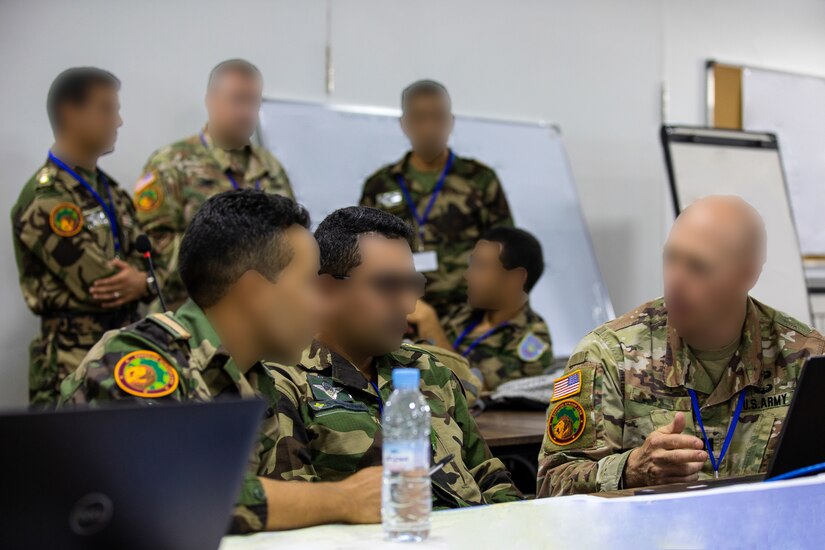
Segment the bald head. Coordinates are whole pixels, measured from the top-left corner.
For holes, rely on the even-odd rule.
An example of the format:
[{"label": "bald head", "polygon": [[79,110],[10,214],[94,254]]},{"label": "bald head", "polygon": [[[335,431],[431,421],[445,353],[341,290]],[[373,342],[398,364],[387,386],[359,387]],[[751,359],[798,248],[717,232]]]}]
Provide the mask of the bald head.
[{"label": "bald head", "polygon": [[683,335],[714,328],[717,323],[735,313],[739,315],[745,306],[749,291],[756,284],[765,260],[766,234],[763,220],[755,209],[740,197],[719,195],[702,198],[693,203],[681,213],[674,224],[664,249],[665,298],[668,309],[669,322]]}]

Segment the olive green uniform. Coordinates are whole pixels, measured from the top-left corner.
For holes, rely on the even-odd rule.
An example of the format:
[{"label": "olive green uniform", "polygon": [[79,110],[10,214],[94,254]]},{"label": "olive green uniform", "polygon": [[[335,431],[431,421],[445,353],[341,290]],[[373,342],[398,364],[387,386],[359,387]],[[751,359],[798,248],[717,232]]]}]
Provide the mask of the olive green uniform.
[{"label": "olive green uniform", "polygon": [[[749,298],[746,317],[739,345],[716,384],[710,371],[702,363],[667,322],[667,310],[662,298],[644,305],[600,327],[583,339],[569,360],[565,378],[555,381],[554,392],[567,395],[552,398],[548,411],[548,424],[539,458],[538,497],[616,490],[623,487],[622,477],[629,453],[642,444],[650,433],[672,422],[677,412],[683,412],[687,421],[684,433],[702,438],[694,413],[688,389],[695,390],[705,428],[717,456],[725,438],[741,391],[745,391],[744,405],[726,455],[719,468],[720,477],[765,473],[776,446],[805,359],[825,353],[825,337],[802,323]],[[709,459],[700,474],[700,480],[714,475]]]},{"label": "olive green uniform", "polygon": [[294,198],[290,183],[280,162],[263,147],[249,145],[240,150],[226,151],[215,146],[208,132],[204,131],[154,152],[144,168],[144,174],[135,186],[135,202],[139,220],[145,227],[154,243],[154,255],[167,304],[173,310],[187,298],[186,291],[177,273],[179,247],[185,230],[200,207],[209,197],[234,188],[233,179],[239,188],[257,188],[267,192]]},{"label": "olive green uniform", "polygon": [[[91,193],[67,172],[48,160],[26,184],[11,212],[13,241],[21,288],[26,305],[41,319],[41,332],[30,345],[29,382],[30,403],[37,406],[53,406],[58,399],[60,382],[77,367],[85,355],[106,331],[124,326],[136,320],[138,303],[134,302],[115,309],[106,309],[90,295],[90,288],[95,281],[118,273],[109,263],[116,257],[114,238],[109,218]],[[139,270],[143,270],[143,261],[134,244],[140,230],[131,197],[110,178],[75,166],[74,170],[108,203],[112,199],[121,246],[118,256]],[[105,188],[104,180],[108,182],[110,194]]]}]

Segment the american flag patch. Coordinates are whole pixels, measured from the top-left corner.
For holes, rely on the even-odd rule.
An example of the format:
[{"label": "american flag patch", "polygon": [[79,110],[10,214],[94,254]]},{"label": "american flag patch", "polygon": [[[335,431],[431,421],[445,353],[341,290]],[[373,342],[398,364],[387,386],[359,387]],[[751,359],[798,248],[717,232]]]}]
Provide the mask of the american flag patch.
[{"label": "american flag patch", "polygon": [[551,402],[552,402],[577,394],[581,391],[581,370],[577,370],[554,381],[553,390],[551,398]]}]

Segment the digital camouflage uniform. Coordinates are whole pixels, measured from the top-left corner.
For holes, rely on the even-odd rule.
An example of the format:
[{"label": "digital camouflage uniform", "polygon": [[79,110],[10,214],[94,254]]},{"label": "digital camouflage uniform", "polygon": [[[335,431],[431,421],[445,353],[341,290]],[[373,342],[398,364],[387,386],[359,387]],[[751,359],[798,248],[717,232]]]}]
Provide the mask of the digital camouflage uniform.
[{"label": "digital camouflage uniform", "polygon": [[[466,300],[466,286],[463,276],[468,264],[469,256],[477,241],[486,230],[500,226],[513,226],[513,221],[506,197],[497,175],[492,169],[475,160],[456,156],[424,228],[423,250],[438,252],[439,271],[425,273],[428,280],[427,291],[424,299],[436,309],[439,317],[443,317],[449,308]],[[363,188],[360,204],[381,209],[399,216],[417,229],[416,222],[399,186],[398,177],[402,176],[419,213],[423,214],[432,196],[433,188],[426,188],[412,177],[409,168],[410,152],[399,161],[382,168],[367,179]],[[417,242],[419,250],[423,243]]]},{"label": "digital camouflage uniform", "polygon": [[238,186],[244,188],[257,188],[272,193],[294,198],[290,183],[282,166],[277,159],[262,147],[251,145],[240,151],[226,151],[214,146],[208,133],[203,132],[167,146],[153,153],[144,169],[144,174],[135,186],[135,202],[139,220],[151,237],[154,245],[154,255],[167,304],[173,310],[185,301],[187,294],[177,272],[179,247],[185,230],[203,203],[212,196],[235,188],[227,173],[231,173]]},{"label": "digital camouflage uniform", "polygon": [[[702,438],[694,418],[688,388],[694,389],[697,395],[705,428],[713,450],[718,455],[737,404],[739,390],[745,391],[744,407],[727,453],[720,466],[720,477],[748,475],[765,472],[772,456],[804,362],[808,358],[825,352],[825,338],[813,329],[750,298],[739,348],[730,360],[729,368],[715,387],[692,351],[667,323],[667,314],[663,299],[648,303],[596,329],[582,340],[568,362],[566,374],[581,383],[578,390],[550,403],[547,429],[539,458],[538,497],[621,489],[623,471],[630,451],[641,445],[648,434],[672,422],[678,410],[684,412],[686,421],[684,433]],[[709,459],[700,474],[700,480],[714,476]],[[576,389],[577,383],[562,383],[568,392]]]},{"label": "digital camouflage uniform", "polygon": [[[277,412],[281,429],[275,446],[276,464],[274,473],[285,480],[326,481],[342,480],[358,470],[383,463],[379,399],[372,386],[353,365],[316,342],[304,354],[299,366],[273,366],[277,395]],[[420,389],[431,407],[432,421],[432,459],[435,463],[453,453],[454,457],[442,470],[432,475],[433,506],[452,508],[518,500],[524,498],[513,484],[509,473],[499,459],[493,458],[470,413],[459,380],[434,355],[404,343],[398,351],[376,359],[377,379],[381,403],[386,402],[392,391],[392,370],[397,367],[419,368],[421,372]]]},{"label": "digital camouflage uniform", "polygon": [[[36,406],[53,406],[58,399],[60,382],[75,369],[92,346],[109,330],[127,325],[137,319],[137,302],[114,309],[105,309],[91,297],[89,289],[96,280],[114,275],[118,271],[109,265],[115,257],[115,247],[109,220],[100,204],[81,184],[48,159],[43,167],[26,183],[11,213],[13,241],[21,288],[26,305],[41,318],[41,332],[30,345],[29,384],[30,402]],[[107,176],[116,214],[122,249],[119,256],[138,270],[144,270],[142,257],[134,248],[135,239],[141,233],[130,196]],[[76,167],[77,172],[108,202],[109,198],[97,174]]]},{"label": "digital camouflage uniform", "polygon": [[[129,401],[147,405],[158,402],[181,401],[207,402],[234,396],[245,398],[262,397],[271,408],[275,405],[274,383],[263,363],[257,363],[247,370],[241,369],[230,356],[202,310],[190,299],[176,313],[154,314],[121,330],[108,332],[90,352],[76,371],[62,383],[60,406],[89,405],[96,406],[115,401]],[[233,513],[232,532],[246,532],[262,530],[266,526],[267,504],[263,488],[257,476],[267,476],[274,466],[273,445],[279,419],[272,413],[262,420],[256,447],[253,451],[238,502]]]},{"label": "digital camouflage uniform", "polygon": [[[545,322],[528,304],[517,315],[496,331],[479,342],[466,356],[470,363],[470,367],[480,371],[484,389],[495,390],[500,384],[517,378],[546,374],[553,362],[552,343],[549,331]],[[483,311],[475,310],[468,305],[464,305],[457,308],[446,323],[445,332],[448,339],[455,343],[457,339],[464,331],[482,318]],[[471,331],[459,342],[455,349],[460,354],[465,354],[473,342],[483,334]]]}]

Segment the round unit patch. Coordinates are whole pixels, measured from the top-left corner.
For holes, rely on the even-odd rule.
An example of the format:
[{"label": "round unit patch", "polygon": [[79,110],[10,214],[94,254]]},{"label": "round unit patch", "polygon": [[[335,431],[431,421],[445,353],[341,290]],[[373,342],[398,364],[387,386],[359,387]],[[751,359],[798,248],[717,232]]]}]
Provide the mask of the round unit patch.
[{"label": "round unit patch", "polygon": [[114,377],[117,385],[126,393],[140,397],[151,398],[157,398],[169,395],[178,387],[179,379],[177,371],[163,358],[158,353],[148,350],[131,351],[117,362],[114,371]]},{"label": "round unit patch", "polygon": [[137,209],[144,212],[152,211],[158,208],[161,204],[163,200],[163,194],[160,187],[155,183],[146,186],[138,192],[135,198],[135,204]]},{"label": "round unit patch", "polygon": [[552,411],[549,417],[547,431],[548,436],[555,445],[561,446],[565,446],[570,444],[577,440],[584,432],[586,424],[586,415],[582,406],[577,402],[573,400],[566,400],[557,404]]},{"label": "round unit patch", "polygon": [[64,237],[71,237],[77,235],[81,230],[83,226],[83,216],[79,207],[72,203],[60,203],[51,210],[49,220],[52,231],[59,236]]}]

